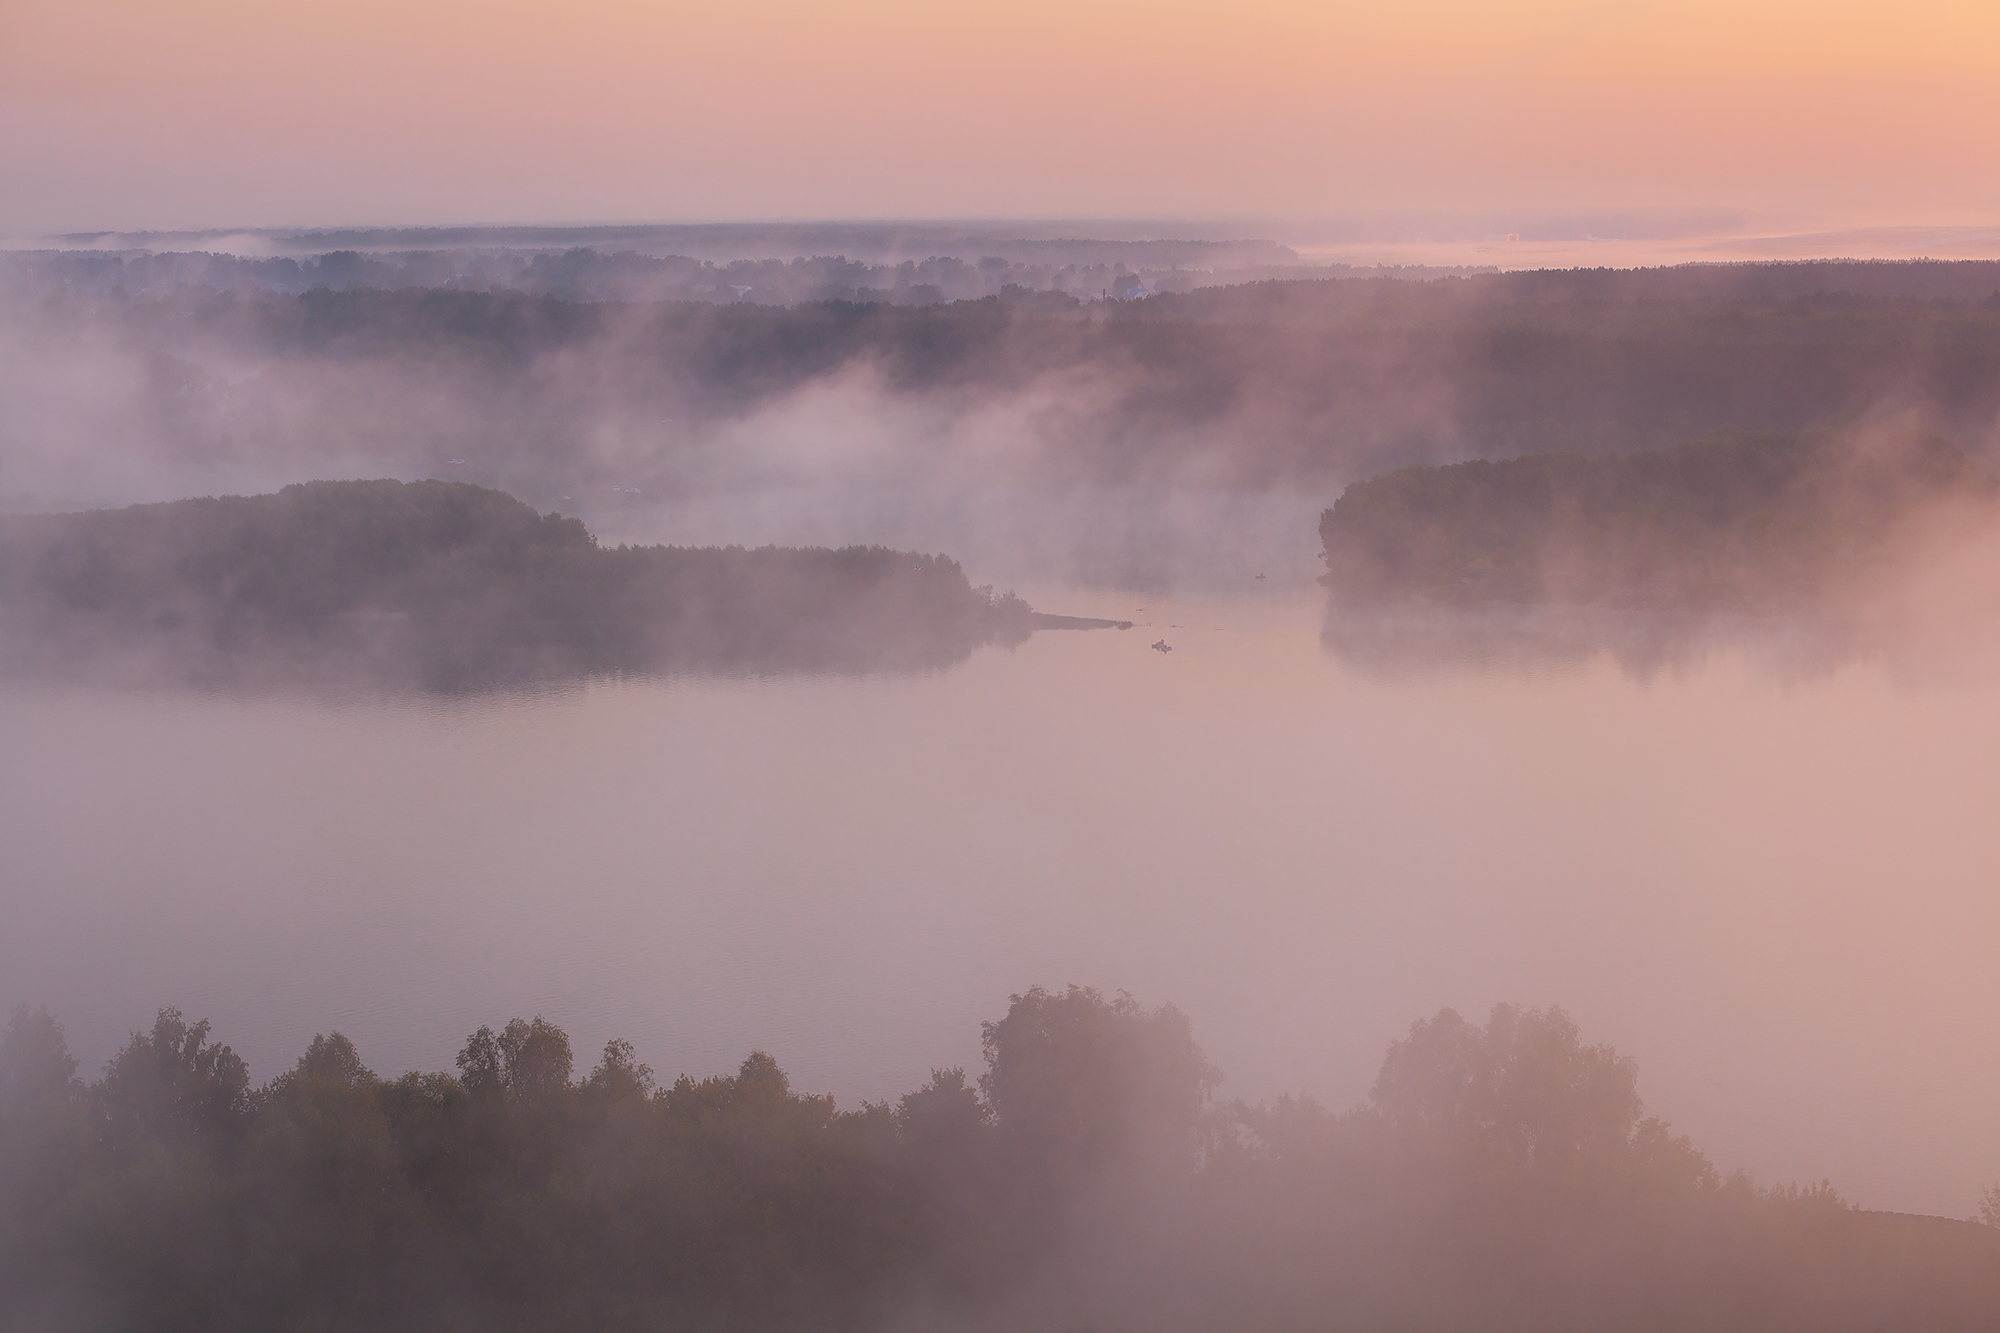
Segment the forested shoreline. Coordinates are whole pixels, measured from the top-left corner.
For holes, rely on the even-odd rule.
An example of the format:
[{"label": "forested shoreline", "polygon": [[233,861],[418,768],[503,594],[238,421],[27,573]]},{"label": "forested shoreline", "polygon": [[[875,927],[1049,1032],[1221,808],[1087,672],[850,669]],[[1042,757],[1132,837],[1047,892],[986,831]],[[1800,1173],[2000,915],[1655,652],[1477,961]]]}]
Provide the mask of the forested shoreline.
[{"label": "forested shoreline", "polygon": [[[1631,1059],[1585,1040],[1563,1012],[1498,1006],[1483,1027],[1443,1010],[1390,1046],[1367,1104],[1338,1114],[1302,1097],[1253,1106],[1216,1100],[1218,1078],[1179,1011],[1074,987],[1024,992],[983,1031],[984,1073],[944,1070],[896,1102],[845,1108],[794,1088],[773,1059],[754,1051],[733,1075],[660,1080],[617,1039],[580,1078],[567,1034],[539,1017],[471,1033],[450,1071],[379,1077],[339,1032],[317,1035],[293,1067],[261,1084],[206,1024],[165,1009],[86,1085],[54,1017],[19,1006],[0,1040],[0,1304],[22,1333],[266,1329],[1295,1329],[1988,1329],[2000,1299],[2000,1226],[1857,1211],[1826,1184],[1758,1189],[1643,1112]],[[2000,1190],[1984,1215],[2000,1224]]]},{"label": "forested shoreline", "polygon": [[[327,457],[354,458],[386,475],[430,475],[461,458],[468,477],[540,503],[623,484],[653,495],[713,486],[721,460],[708,451],[734,425],[829,385],[963,414],[1018,396],[1048,402],[1023,444],[1022,477],[1051,483],[1128,484],[1194,471],[1211,487],[1322,489],[1397,466],[1556,451],[1593,453],[1662,448],[1715,430],[1835,430],[1888,411],[1963,442],[1982,438],[2000,407],[2000,266],[1985,262],[1696,265],[1670,269],[1275,281],[1083,305],[1057,292],[917,306],[854,298],[771,306],[719,300],[569,299],[553,294],[429,285],[317,287],[298,293],[220,290],[197,281],[134,287],[66,275],[62,255],[14,259],[4,322],[28,458],[40,454],[45,422],[88,432],[95,458],[130,438],[134,468],[286,467],[311,476]],[[0,479],[5,489],[58,499],[103,477],[67,461]],[[90,400],[68,397],[63,366],[95,366]]]},{"label": "forested shoreline", "polygon": [[232,680],[300,674],[449,686],[586,671],[852,669],[943,665],[992,640],[1018,641],[1034,628],[1034,614],[1019,598],[973,587],[951,559],[885,549],[602,547],[577,519],[542,513],[503,493],[460,482],[301,482],[272,495],[199,499],[75,514],[0,516],[0,664],[15,670],[142,668],[164,676]]},{"label": "forested shoreline", "polygon": [[1921,544],[2000,531],[2000,480],[1942,437],[1921,432],[1725,434],[1667,450],[1605,457],[1554,454],[1401,469],[1352,484],[1321,517],[1323,584],[1353,603],[1404,601],[1438,605],[1561,603],[1679,611],[1714,609],[1801,611],[1841,606],[1892,584]]}]

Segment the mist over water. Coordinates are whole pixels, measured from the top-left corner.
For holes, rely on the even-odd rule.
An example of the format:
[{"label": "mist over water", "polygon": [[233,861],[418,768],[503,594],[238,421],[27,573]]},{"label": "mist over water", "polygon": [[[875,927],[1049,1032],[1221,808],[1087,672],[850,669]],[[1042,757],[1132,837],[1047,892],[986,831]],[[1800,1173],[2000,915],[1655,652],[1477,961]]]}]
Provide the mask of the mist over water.
[{"label": "mist over water", "polygon": [[2000,6],[1721,6],[1075,6],[572,6],[498,16],[436,1],[323,15],[198,1],[117,11],[25,0],[1,12],[0,455],[0,1333],[1530,1333],[2000,1333],[2000,823],[2000,196],[1990,164]]},{"label": "mist over water", "polygon": [[1999,263],[1846,263],[1509,273],[1179,274],[1170,243],[1050,239],[998,256],[743,261],[792,294],[722,294],[738,263],[576,249],[226,255],[0,255],[0,847],[0,1276],[53,1328],[286,1322],[287,1308],[342,1327],[1253,1327],[1511,1327],[1856,1326],[1918,1309],[1984,1329],[2000,1266],[2000,1216],[1992,1060],[2000,602]]},{"label": "mist over water", "polygon": [[212,1018],[261,1080],[287,1064],[314,1032],[338,1026],[383,1073],[442,1067],[470,1030],[500,1014],[547,1014],[587,1050],[621,1034],[663,1075],[724,1072],[754,1045],[772,1051],[800,1089],[832,1091],[845,1107],[917,1087],[933,1066],[978,1063],[977,1023],[1025,985],[1081,982],[1179,1003],[1234,1097],[1306,1090],[1335,1108],[1363,1099],[1387,1040],[1442,1004],[1476,1015],[1498,1000],[1558,1005],[1638,1059],[1646,1104],[1727,1166],[1770,1180],[1829,1178],[1863,1206],[1964,1216],[2000,1166],[1988,1123],[2000,1073],[1982,1054],[1999,983],[1994,971],[2000,673],[1914,674],[1878,652],[1798,649],[1799,635],[1721,635],[1652,656],[1599,647],[1478,653],[1370,646],[1335,634],[1316,594],[1253,590],[1178,600],[1104,587],[1024,588],[1038,607],[1137,620],[1132,631],[1052,632],[916,676],[612,679],[460,697],[328,698],[117,692],[15,683],[0,689],[0,731],[36,763],[0,766],[0,839],[9,848],[0,961],[9,995],[50,1004],[90,1069],[161,1003]]}]

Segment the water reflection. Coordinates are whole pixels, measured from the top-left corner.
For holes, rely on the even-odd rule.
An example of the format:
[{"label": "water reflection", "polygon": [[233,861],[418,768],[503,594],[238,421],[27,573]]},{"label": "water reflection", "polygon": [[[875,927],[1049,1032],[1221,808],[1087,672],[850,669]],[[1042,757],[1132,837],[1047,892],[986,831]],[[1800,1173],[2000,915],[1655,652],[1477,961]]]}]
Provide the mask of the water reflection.
[{"label": "water reflection", "polygon": [[1944,690],[1877,659],[1792,653],[1779,630],[1745,640],[1576,623],[1330,626],[1318,592],[1173,602],[1094,590],[1024,589],[1037,605],[1134,617],[1132,632],[1044,633],[928,673],[597,676],[484,692],[351,698],[0,684],[0,1002],[48,1002],[93,1065],[164,1002],[210,1018],[262,1078],[294,1060],[315,1031],[341,1027],[377,1069],[444,1068],[475,1026],[542,1012],[588,1050],[617,1034],[664,1075],[731,1070],[754,1045],[845,1105],[918,1087],[934,1066],[979,1065],[978,1025],[1028,984],[1092,983],[1182,1005],[1237,1096],[1309,1089],[1337,1107],[1364,1098],[1387,1040],[1445,1003],[1477,1016],[1498,999],[1569,1006],[1587,1033],[1635,1054],[1647,1103],[1712,1153],[1773,1179],[1828,1177],[1865,1204],[1963,1215],[2000,1166],[1990,1122],[2000,1068],[1983,1056],[2000,1002],[2000,840],[2000,695],[1990,674]]},{"label": "water reflection", "polygon": [[56,632],[0,626],[0,679],[43,684],[87,683],[117,689],[173,689],[232,696],[285,694],[321,698],[392,698],[409,694],[451,696],[559,688],[594,681],[920,675],[959,667],[985,646],[1016,647],[1034,632],[1105,627],[1112,623],[1024,611],[1016,616],[969,623],[821,626],[752,635],[703,635],[658,642],[625,626],[588,627],[524,624],[467,635],[404,615],[341,615],[275,626],[260,622],[203,625],[185,633],[164,632],[133,617],[69,616]]},{"label": "water reflection", "polygon": [[1760,674],[1793,682],[1822,678],[1849,664],[1883,658],[1886,643],[1879,629],[1856,617],[1677,612],[1596,607],[1484,604],[1462,607],[1346,602],[1329,597],[1322,618],[1321,641],[1325,649],[1350,669],[1384,679],[1452,671],[1576,672],[1602,656],[1634,680],[1695,671],[1717,656],[1741,660]]}]

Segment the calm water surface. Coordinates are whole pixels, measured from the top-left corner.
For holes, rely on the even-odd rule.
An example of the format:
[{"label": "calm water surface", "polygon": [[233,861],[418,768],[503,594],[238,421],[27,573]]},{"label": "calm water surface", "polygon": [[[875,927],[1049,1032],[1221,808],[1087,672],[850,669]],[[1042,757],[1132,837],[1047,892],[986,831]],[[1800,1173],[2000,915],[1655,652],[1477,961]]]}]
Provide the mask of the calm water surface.
[{"label": "calm water surface", "polygon": [[1241,1097],[1304,1089],[1337,1106],[1365,1098],[1384,1046],[1414,1018],[1448,1004],[1476,1016],[1498,999],[1568,1006],[1588,1033],[1638,1057],[1646,1100],[1718,1160],[1774,1179],[1827,1177],[1864,1204],[1965,1215],[2000,1171],[2000,688],[1988,677],[1918,678],[1871,660],[1816,665],[1724,644],[1634,672],[1601,652],[1427,660],[1323,647],[1320,602],[1307,595],[1175,603],[1074,590],[1036,604],[1147,622],[1129,632],[1052,633],[923,677],[611,681],[459,699],[242,698],[16,685],[0,690],[1,1001],[48,1002],[93,1070],[162,1003],[211,1019],[263,1079],[289,1064],[316,1030],[344,1029],[379,1071],[447,1067],[471,1028],[540,1012],[570,1029],[583,1065],[608,1036],[627,1035],[661,1075],[717,1073],[763,1046],[808,1090],[832,1090],[844,1105],[901,1094],[939,1065],[978,1064],[978,1026],[1027,985],[1078,982],[1179,1003]]}]

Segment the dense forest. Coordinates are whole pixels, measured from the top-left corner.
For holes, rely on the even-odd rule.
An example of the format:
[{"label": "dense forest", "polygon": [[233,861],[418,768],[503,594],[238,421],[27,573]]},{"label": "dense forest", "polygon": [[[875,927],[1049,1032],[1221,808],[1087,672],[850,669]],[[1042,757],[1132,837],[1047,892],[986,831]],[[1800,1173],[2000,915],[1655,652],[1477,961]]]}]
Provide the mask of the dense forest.
[{"label": "dense forest", "polygon": [[[0,1037],[0,1310],[20,1333],[227,1333],[231,1330],[1015,1329],[1756,1330],[1990,1329],[2000,1302],[2000,1226],[1856,1210],[1826,1184],[1758,1188],[1643,1113],[1634,1063],[1609,1046],[1588,1044],[1563,1012],[1498,1006],[1483,1026],[1442,1010],[1390,1046],[1367,1104],[1338,1114],[1306,1098],[1227,1104],[1183,1014],[1075,987],[1025,992],[983,1030],[984,1073],[944,1070],[896,1102],[846,1108],[794,1088],[771,1056],[753,1051],[733,1075],[660,1080],[618,1039],[580,1076],[567,1034],[541,1017],[472,1032],[450,1071],[379,1077],[341,1033],[318,1034],[293,1067],[261,1084],[205,1023],[166,1008],[87,1084],[47,1011],[18,1007]],[[1998,1188],[1982,1216],[2000,1225]]]},{"label": "dense forest", "polygon": [[1563,453],[1400,469],[1350,485],[1320,521],[1326,585],[1348,600],[1398,599],[1449,605],[1486,602],[1599,604],[1639,608],[1815,609],[1861,597],[1895,577],[1918,542],[1949,530],[1994,530],[2000,523],[2000,481],[1941,436],[1920,433],[1762,433],[1718,436],[1663,451],[1592,457]]},{"label": "dense forest", "polygon": [[0,517],[0,663],[15,670],[98,667],[227,680],[303,674],[448,686],[572,671],[912,667],[950,663],[985,642],[1025,638],[1039,620],[1020,599],[973,587],[949,558],[883,549],[603,547],[577,519],[539,513],[509,495],[463,483],[382,481],[297,483],[271,495],[198,499],[91,512]]},{"label": "dense forest", "polygon": [[[1554,451],[1593,453],[1659,448],[1715,430],[1814,430],[1885,419],[1946,434],[1979,452],[2000,409],[2000,266],[1988,263],[1800,263],[1645,270],[1281,281],[1083,304],[1054,291],[925,305],[892,304],[856,287],[849,298],[777,306],[722,300],[603,299],[570,283],[535,292],[350,282],[291,293],[182,282],[69,281],[61,266],[85,261],[33,256],[12,261],[1,327],[0,405],[13,446],[0,494],[116,499],[153,475],[321,474],[437,475],[462,458],[463,476],[551,507],[564,495],[606,496],[614,484],[684,498],[746,484],[772,465],[744,449],[787,428],[758,417],[819,389],[873,395],[872,429],[897,459],[884,484],[949,456],[956,437],[946,427],[896,428],[888,404],[928,405],[947,423],[1002,413],[1009,452],[951,459],[968,486],[1117,486],[1186,481],[1206,489],[1321,493],[1390,467]],[[852,451],[828,447],[787,467],[832,467]],[[583,274],[603,259],[591,253],[560,261]]]},{"label": "dense forest", "polygon": [[476,228],[343,231],[266,236],[254,256],[196,250],[104,249],[103,240],[147,244],[225,239],[214,236],[104,238],[91,250],[24,251],[0,257],[0,284],[88,294],[160,295],[191,286],[240,292],[423,288],[522,293],[571,301],[702,301],[782,306],[830,299],[917,305],[994,296],[1016,301],[1038,295],[1119,296],[1264,276],[1313,274],[1290,249],[1268,241],[1092,239],[972,234],[936,227],[837,225],[789,227]]}]

